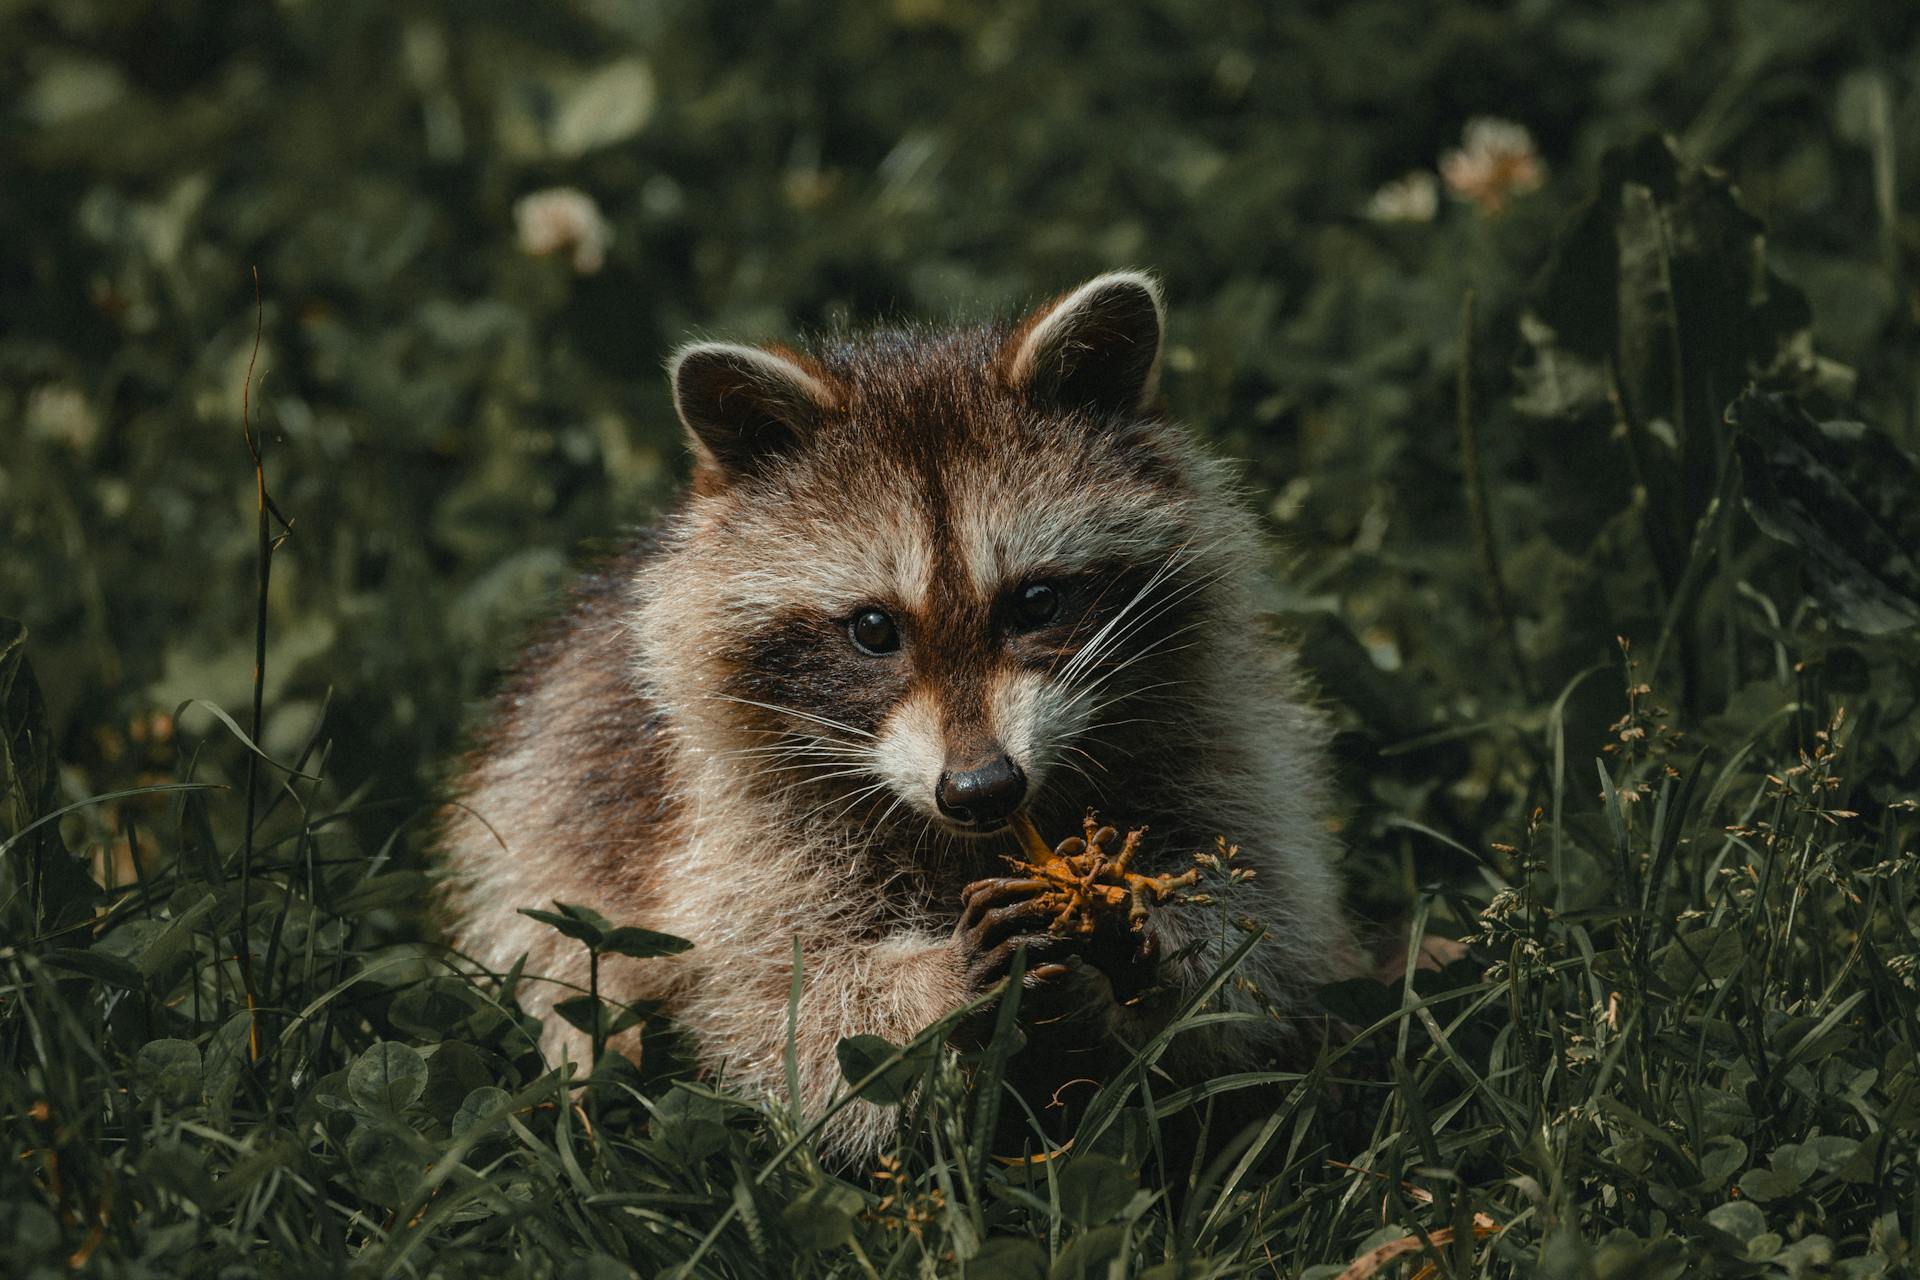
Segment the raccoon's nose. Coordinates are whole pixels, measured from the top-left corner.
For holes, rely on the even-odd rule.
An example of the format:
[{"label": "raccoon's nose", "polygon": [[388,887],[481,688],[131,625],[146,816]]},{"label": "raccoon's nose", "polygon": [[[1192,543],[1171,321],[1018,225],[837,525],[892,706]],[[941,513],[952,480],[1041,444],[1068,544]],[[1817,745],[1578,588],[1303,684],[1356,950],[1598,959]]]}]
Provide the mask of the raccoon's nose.
[{"label": "raccoon's nose", "polygon": [[1002,755],[983,765],[969,770],[942,773],[936,793],[939,810],[950,820],[967,824],[996,824],[1012,816],[1026,797],[1027,783],[1021,770],[1009,757]]}]

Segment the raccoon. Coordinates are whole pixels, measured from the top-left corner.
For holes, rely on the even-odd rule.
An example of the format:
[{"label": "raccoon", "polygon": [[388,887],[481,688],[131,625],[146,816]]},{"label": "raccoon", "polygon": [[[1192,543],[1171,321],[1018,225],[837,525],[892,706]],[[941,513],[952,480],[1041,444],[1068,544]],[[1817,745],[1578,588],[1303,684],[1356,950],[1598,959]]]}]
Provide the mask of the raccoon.
[{"label": "raccoon", "polygon": [[[691,491],[653,533],[584,583],[571,609],[527,650],[462,771],[441,824],[448,917],[457,946],[494,971],[527,957],[524,1001],[538,1014],[586,983],[584,949],[516,910],[568,901],[696,944],[671,959],[603,959],[599,983],[611,999],[656,1001],[697,1039],[704,1064],[733,1081],[783,1095],[795,939],[803,973],[795,1034],[800,1104],[817,1116],[838,1086],[837,1042],[863,1032],[902,1042],[990,990],[1025,945],[1028,1075],[1066,1080],[1151,1037],[1243,941],[1214,905],[1167,903],[1140,933],[1054,937],[1030,881],[1007,878],[1008,824],[1023,811],[1046,833],[1074,832],[1088,808],[1148,833],[1141,863],[1176,870],[1224,833],[1252,872],[1232,902],[1261,935],[1217,1002],[1250,1015],[1177,1037],[1161,1065],[1190,1077],[1281,1060],[1303,1047],[1310,989],[1360,968],[1333,871],[1322,719],[1301,695],[1290,655],[1265,634],[1258,604],[1269,555],[1230,470],[1166,417],[1157,392],[1165,312],[1157,282],[1130,270],[1098,276],[1012,324],[887,329],[795,349],[697,341],[670,359],[672,394],[693,454]],[[824,1134],[828,1150],[857,1162],[890,1141],[893,1114],[864,1102],[838,1112]],[[584,1057],[581,1039],[551,1018],[545,1046],[553,1056]],[[955,1044],[978,1041],[979,1019],[957,1025]]]}]

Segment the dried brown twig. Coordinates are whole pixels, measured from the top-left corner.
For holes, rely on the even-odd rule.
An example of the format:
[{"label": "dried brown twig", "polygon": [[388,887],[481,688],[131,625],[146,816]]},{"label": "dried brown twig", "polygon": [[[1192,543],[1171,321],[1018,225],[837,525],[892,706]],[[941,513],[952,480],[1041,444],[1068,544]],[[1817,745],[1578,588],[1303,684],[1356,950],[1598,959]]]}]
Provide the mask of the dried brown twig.
[{"label": "dried brown twig", "polygon": [[1091,810],[1083,819],[1084,832],[1049,847],[1027,814],[1019,814],[1014,823],[1026,856],[1007,859],[1016,873],[1046,884],[1039,901],[1056,912],[1049,931],[1062,935],[1091,935],[1099,929],[1103,917],[1125,908],[1128,930],[1140,933],[1152,908],[1199,882],[1200,869],[1197,865],[1177,874],[1147,875],[1129,869],[1147,829],[1143,827],[1128,831],[1116,853],[1109,848],[1120,835],[1115,827],[1101,825]]}]

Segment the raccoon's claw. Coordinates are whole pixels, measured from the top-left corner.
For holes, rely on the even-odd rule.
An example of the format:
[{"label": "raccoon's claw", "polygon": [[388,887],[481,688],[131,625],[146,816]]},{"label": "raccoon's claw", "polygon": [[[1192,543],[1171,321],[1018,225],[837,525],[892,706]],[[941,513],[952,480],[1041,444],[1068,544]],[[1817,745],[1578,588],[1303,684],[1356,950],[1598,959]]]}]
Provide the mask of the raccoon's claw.
[{"label": "raccoon's claw", "polygon": [[1048,932],[1053,909],[1038,896],[1048,887],[1043,880],[1000,878],[974,882],[963,892],[963,910],[955,932],[955,942],[962,955],[969,988],[978,992],[1006,976],[1016,952],[1022,944],[1027,947],[1029,966],[1023,983],[1029,990],[1073,972],[1068,962],[1081,947],[1084,941]]},{"label": "raccoon's claw", "polygon": [[1005,909],[1008,905],[1019,906],[1024,899],[1027,907],[1035,910],[1036,917],[1044,920],[1049,914],[1032,901],[1037,895],[1046,892],[1051,886],[1043,879],[999,877],[972,882],[962,892],[963,907],[959,927],[962,932],[978,926],[981,917],[995,908]]},{"label": "raccoon's claw", "polygon": [[1008,938],[992,949],[978,956],[967,972],[969,986],[975,991],[984,990],[1009,975],[1015,953],[1024,945],[1027,949],[1028,961],[1022,986],[1030,991],[1075,971],[1072,964],[1057,958],[1068,953],[1061,940],[1042,935],[1025,934]]},{"label": "raccoon's claw", "polygon": [[[1019,1000],[1018,1020],[1026,1039],[1027,1070],[1048,1070],[1101,1044],[1125,988],[1130,991],[1145,984],[1128,980],[1151,970],[1156,948],[1149,935],[1105,928],[1093,933],[1061,933],[1051,928],[1058,913],[1051,882],[1039,878],[1009,877],[977,881],[962,891],[963,910],[954,935],[969,991],[980,992],[1007,977],[1016,953],[1025,946],[1027,959]],[[995,1024],[996,1012],[990,1007],[978,1010],[955,1029],[954,1044],[966,1052],[983,1047]]]}]

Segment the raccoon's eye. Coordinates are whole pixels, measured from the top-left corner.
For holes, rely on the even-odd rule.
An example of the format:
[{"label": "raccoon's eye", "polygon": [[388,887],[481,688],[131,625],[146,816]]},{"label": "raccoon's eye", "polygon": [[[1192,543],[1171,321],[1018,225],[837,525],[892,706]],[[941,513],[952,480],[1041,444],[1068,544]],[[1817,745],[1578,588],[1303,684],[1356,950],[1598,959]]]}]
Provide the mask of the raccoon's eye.
[{"label": "raccoon's eye", "polygon": [[1016,605],[1016,613],[1021,625],[1036,629],[1054,620],[1060,609],[1060,593],[1057,587],[1048,582],[1033,582],[1021,589]]},{"label": "raccoon's eye", "polygon": [[849,626],[850,637],[857,648],[870,655],[882,655],[896,651],[899,647],[899,637],[896,625],[889,615],[879,609],[867,609],[854,616]]}]

